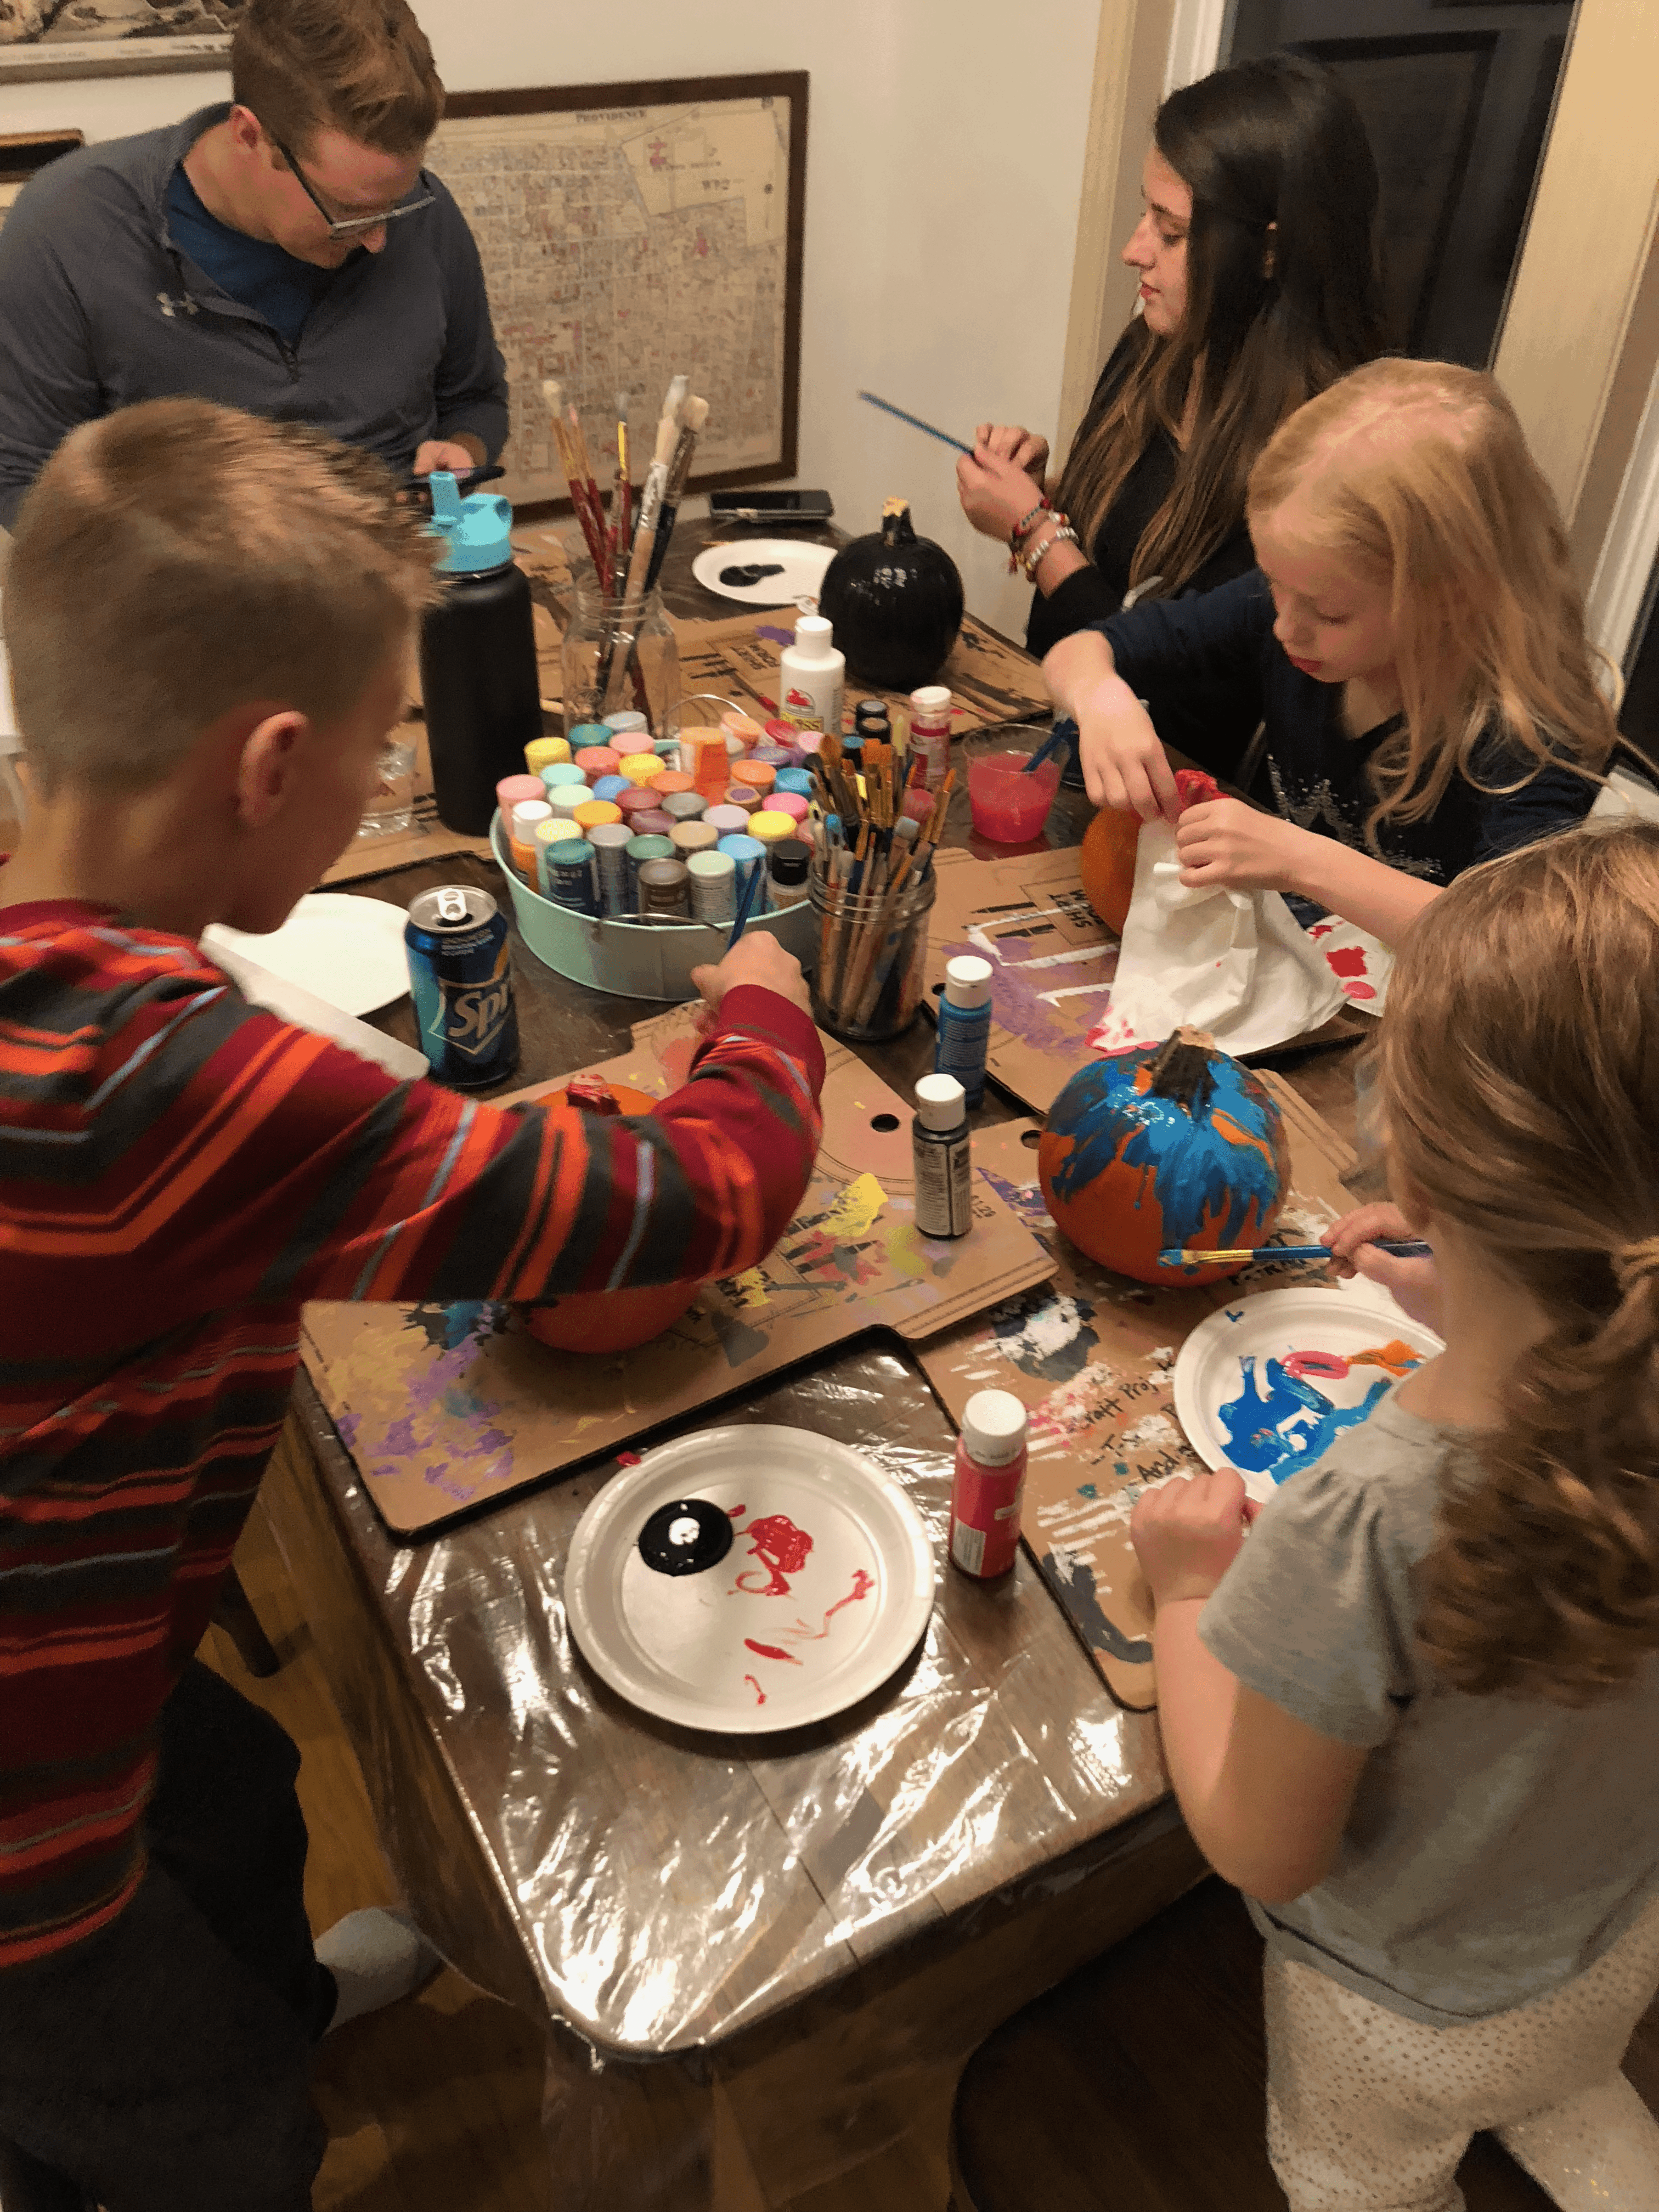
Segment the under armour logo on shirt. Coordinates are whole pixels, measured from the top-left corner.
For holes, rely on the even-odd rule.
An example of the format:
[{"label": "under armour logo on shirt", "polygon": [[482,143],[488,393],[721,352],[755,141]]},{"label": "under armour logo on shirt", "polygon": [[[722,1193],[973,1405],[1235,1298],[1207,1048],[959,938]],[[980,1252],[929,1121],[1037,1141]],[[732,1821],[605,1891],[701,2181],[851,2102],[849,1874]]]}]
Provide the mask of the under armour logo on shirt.
[{"label": "under armour logo on shirt", "polygon": [[155,295],[163,314],[172,319],[179,308],[192,317],[198,311],[197,303],[186,295],[181,295],[176,300],[164,290]]}]

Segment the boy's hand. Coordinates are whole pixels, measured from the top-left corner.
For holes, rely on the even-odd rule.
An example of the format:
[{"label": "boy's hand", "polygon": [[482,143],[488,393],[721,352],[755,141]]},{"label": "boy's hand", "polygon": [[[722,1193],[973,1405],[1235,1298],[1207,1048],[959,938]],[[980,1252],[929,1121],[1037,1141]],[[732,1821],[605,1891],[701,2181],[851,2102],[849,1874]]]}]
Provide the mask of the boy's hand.
[{"label": "boy's hand", "polygon": [[717,1012],[726,991],[747,983],[773,991],[810,1015],[811,1003],[806,983],[799,961],[783,948],[771,932],[759,930],[745,933],[718,964],[702,965],[691,970],[691,980],[711,1012]]},{"label": "boy's hand", "polygon": [[1249,1498],[1241,1475],[1228,1467],[1189,1478],[1176,1477],[1142,1494],[1133,1510],[1129,1533],[1157,1607],[1187,1598],[1207,1599],[1243,1546],[1246,1528],[1261,1509]]},{"label": "boy's hand", "polygon": [[1188,807],[1179,818],[1176,848],[1183,887],[1206,889],[1295,890],[1297,887],[1297,856],[1302,844],[1311,834],[1234,799],[1222,798]]},{"label": "boy's hand", "polygon": [[1342,1218],[1324,1238],[1333,1252],[1332,1271],[1340,1281],[1358,1274],[1388,1290],[1408,1316],[1443,1337],[1442,1292],[1435,1261],[1431,1258],[1404,1258],[1378,1250],[1375,1240],[1410,1241],[1420,1234],[1393,1204],[1380,1202],[1364,1206]]}]

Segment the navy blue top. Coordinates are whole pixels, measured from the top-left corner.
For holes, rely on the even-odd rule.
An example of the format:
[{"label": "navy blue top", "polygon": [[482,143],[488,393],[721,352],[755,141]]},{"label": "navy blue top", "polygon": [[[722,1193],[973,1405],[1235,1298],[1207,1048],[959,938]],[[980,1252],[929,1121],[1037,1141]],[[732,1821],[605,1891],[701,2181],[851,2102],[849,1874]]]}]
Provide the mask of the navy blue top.
[{"label": "navy blue top", "polygon": [[[1267,769],[1279,817],[1364,851],[1364,824],[1376,800],[1365,770],[1376,749],[1401,726],[1397,716],[1353,738],[1341,721],[1342,685],[1322,684],[1293,667],[1273,635],[1274,611],[1269,586],[1259,569],[1203,595],[1146,603],[1091,625],[1109,639],[1119,673],[1147,703],[1159,736],[1214,775],[1233,780],[1258,726],[1266,723]],[[1475,863],[1583,822],[1601,786],[1561,766],[1538,769],[1518,790],[1491,793],[1455,775],[1432,815],[1413,822],[1384,821],[1376,832],[1382,859],[1406,874],[1442,885]],[[1496,734],[1477,750],[1471,765],[1483,784],[1507,785],[1528,771],[1531,758]]]},{"label": "navy blue top", "polygon": [[173,171],[165,200],[168,226],[179,249],[230,298],[259,313],[290,348],[295,347],[317,299],[328,287],[337,271],[312,264],[291,255],[275,242],[255,240],[217,218],[204,206],[181,163]]}]

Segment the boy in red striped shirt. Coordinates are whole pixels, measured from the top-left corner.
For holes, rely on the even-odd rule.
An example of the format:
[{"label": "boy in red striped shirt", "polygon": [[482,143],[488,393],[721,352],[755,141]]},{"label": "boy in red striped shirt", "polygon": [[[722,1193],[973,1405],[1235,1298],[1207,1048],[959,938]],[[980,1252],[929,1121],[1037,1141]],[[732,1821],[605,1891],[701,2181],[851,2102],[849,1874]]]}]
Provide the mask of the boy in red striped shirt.
[{"label": "boy in red striped shirt", "polygon": [[341,2016],[411,1987],[430,1957],[405,1923],[360,1914],[313,1947],[301,1897],[306,1843],[288,1737],[192,1657],[286,1410],[306,1298],[516,1299],[732,1274],[757,1262],[792,1218],[817,1149],[823,1060],[797,963],[762,933],[700,975],[709,1027],[688,1084],[647,1121],[546,1118],[406,1083],[247,1004],[198,945],[209,922],[270,930],[349,840],[373,787],[382,738],[401,712],[413,627],[432,597],[431,550],[379,464],[306,430],[179,399],[130,409],[73,432],[46,467],[20,515],[3,604],[32,802],[21,843],[0,878],[0,2159],[37,2162],[114,2212],[302,2212],[323,2144],[306,2086],[312,2043]]}]

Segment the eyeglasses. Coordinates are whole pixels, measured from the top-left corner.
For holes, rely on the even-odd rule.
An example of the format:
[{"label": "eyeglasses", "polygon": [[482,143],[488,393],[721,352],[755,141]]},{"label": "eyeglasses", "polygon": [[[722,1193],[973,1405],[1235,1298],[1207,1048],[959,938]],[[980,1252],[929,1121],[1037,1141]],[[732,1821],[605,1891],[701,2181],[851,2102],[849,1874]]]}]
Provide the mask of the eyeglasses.
[{"label": "eyeglasses", "polygon": [[325,223],[331,238],[354,237],[416,212],[434,204],[437,195],[428,191],[418,198],[407,199],[380,213],[340,220],[331,216],[291,150],[283,143],[272,140],[301,187]]}]

